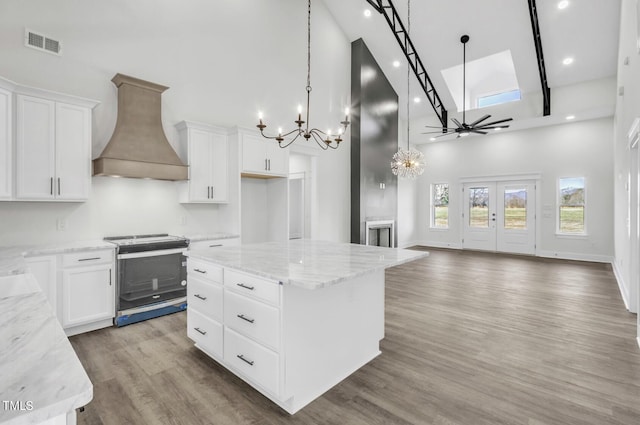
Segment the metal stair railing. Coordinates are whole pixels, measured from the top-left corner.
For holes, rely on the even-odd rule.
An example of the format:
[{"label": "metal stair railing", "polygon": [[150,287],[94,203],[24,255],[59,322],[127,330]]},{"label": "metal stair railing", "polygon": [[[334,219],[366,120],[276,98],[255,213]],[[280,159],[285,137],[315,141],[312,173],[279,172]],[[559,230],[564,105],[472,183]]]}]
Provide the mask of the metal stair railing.
[{"label": "metal stair railing", "polygon": [[425,68],[398,14],[396,9],[391,0],[366,0],[376,11],[384,15],[407,60],[411,67],[420,85],[444,128],[447,127],[448,113],[441,100],[427,73]]}]

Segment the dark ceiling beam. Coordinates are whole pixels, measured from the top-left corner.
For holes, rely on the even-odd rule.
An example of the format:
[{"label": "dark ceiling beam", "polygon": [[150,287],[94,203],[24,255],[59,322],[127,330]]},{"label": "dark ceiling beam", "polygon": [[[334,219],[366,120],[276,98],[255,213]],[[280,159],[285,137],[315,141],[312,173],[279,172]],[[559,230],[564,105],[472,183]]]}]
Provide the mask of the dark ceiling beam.
[{"label": "dark ceiling beam", "polygon": [[537,12],[536,0],[528,0],[533,35],[538,65],[543,96],[543,115],[546,116],[550,115],[550,99],[551,95],[546,73],[545,63],[543,53],[541,37]]},{"label": "dark ceiling beam", "polygon": [[375,10],[384,15],[389,25],[420,85],[444,128],[447,127],[448,113],[441,100],[427,73],[421,60],[391,0],[366,0]]}]

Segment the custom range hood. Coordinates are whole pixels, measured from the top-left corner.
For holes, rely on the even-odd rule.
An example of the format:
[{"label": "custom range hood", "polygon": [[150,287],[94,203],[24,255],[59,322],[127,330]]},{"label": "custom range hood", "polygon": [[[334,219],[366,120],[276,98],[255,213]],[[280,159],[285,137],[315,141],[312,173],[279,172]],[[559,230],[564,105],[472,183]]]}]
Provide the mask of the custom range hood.
[{"label": "custom range hood", "polygon": [[118,89],[118,110],[116,126],[112,137],[100,156],[93,160],[93,175],[159,179],[164,180],[188,180],[188,167],[184,165],[168,141],[163,131],[161,119],[161,95],[168,87],[163,86],[117,73],[112,80]]}]

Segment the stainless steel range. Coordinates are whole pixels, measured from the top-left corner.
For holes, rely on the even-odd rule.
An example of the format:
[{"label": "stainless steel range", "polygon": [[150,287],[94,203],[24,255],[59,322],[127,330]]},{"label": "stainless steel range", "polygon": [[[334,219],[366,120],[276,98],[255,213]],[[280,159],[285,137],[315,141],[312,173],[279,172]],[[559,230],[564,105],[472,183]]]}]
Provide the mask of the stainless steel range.
[{"label": "stainless steel range", "polygon": [[106,237],[105,240],[117,245],[116,290],[116,311],[115,326],[122,326],[133,323],[186,309],[186,258],[184,254],[188,247],[188,240],[182,237],[165,234]]}]

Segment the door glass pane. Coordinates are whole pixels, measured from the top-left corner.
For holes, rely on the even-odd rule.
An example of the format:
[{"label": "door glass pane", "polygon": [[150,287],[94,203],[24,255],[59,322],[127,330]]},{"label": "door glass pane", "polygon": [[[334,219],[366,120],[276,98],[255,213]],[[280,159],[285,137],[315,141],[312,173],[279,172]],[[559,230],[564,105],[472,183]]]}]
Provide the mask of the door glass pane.
[{"label": "door glass pane", "polygon": [[469,188],[469,227],[476,228],[489,228],[489,191],[488,187]]},{"label": "door glass pane", "polygon": [[505,188],[504,193],[504,229],[519,229],[526,230],[527,212],[527,191],[526,187],[512,188]]}]

